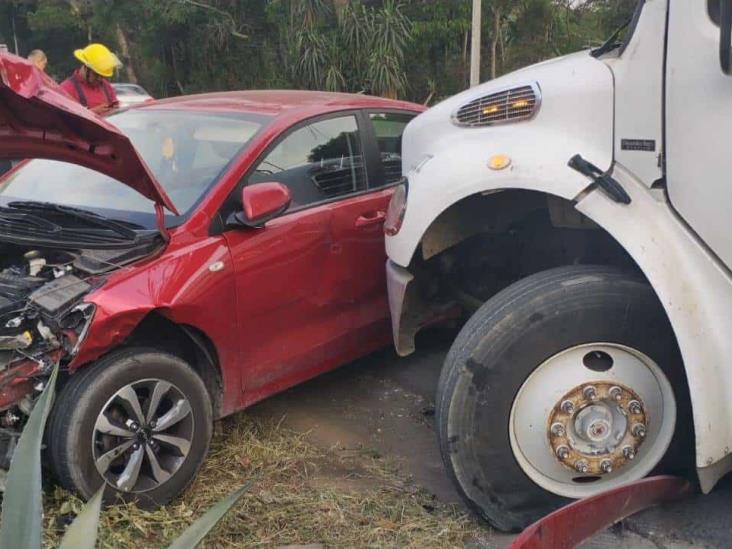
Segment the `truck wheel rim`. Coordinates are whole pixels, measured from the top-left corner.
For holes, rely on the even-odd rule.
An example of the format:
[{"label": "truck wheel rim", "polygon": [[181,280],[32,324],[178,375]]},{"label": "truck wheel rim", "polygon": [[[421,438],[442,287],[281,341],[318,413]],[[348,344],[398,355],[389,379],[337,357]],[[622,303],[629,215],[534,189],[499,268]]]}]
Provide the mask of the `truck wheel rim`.
[{"label": "truck wheel rim", "polygon": [[510,443],[515,458],[526,475],[544,489],[558,495],[573,498],[585,497],[646,476],[664,456],[673,436],[676,419],[676,404],[671,386],[666,376],[654,361],[639,351],[619,344],[598,343],[578,345],[552,356],[533,371],[520,388],[513,402],[509,422]]},{"label": "truck wheel rim", "polygon": [[155,489],[169,480],[183,464],[190,450],[194,434],[194,419],[190,403],[181,390],[169,382],[158,379],[144,379],[126,385],[115,393],[106,403],[97,417],[94,427],[92,445],[92,454],[96,468],[107,484],[120,491],[137,493]]}]

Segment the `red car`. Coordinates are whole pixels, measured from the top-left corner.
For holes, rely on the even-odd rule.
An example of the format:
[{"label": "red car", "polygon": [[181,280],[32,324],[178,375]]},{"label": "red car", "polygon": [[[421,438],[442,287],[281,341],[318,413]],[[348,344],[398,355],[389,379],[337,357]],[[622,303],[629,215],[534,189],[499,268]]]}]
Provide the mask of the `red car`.
[{"label": "red car", "polygon": [[48,460],[62,485],[89,498],[102,483],[145,504],[164,504],[188,486],[206,455],[214,420],[391,343],[382,224],[392,189],[401,177],[401,134],[407,122],[423,109],[420,105],[365,96],[301,91],[249,91],[189,96],[146,104],[101,119],[66,97],[56,85],[22,59],[0,54],[0,158],[31,158],[0,179],[0,421],[4,460],[56,363],[61,367],[59,393],[47,427]]}]

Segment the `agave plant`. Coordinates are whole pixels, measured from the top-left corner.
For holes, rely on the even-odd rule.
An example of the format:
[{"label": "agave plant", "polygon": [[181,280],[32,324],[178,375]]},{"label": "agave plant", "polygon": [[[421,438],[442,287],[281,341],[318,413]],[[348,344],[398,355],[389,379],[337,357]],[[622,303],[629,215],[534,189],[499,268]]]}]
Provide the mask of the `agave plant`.
[{"label": "agave plant", "polygon": [[350,3],[343,9],[339,23],[339,38],[342,43],[341,55],[352,85],[350,87],[352,91],[362,91],[367,77],[367,63],[373,37],[372,29],[372,11],[366,9],[361,3]]},{"label": "agave plant", "polygon": [[390,98],[395,98],[406,90],[407,82],[404,67],[405,50],[411,39],[413,30],[411,22],[402,12],[402,4],[397,0],[386,0],[381,9],[375,12],[372,23],[372,40],[368,65],[368,77],[373,92]]},{"label": "agave plant", "polygon": [[375,47],[371,52],[368,63],[368,77],[371,87],[373,93],[389,98],[395,99],[406,90],[407,83],[406,76],[402,68],[401,60],[392,52],[386,48],[380,47]]},{"label": "agave plant", "polygon": [[380,8],[367,7],[356,0],[346,4],[340,12],[336,29],[332,29],[328,23],[332,13],[325,0],[294,0],[291,5],[290,42],[289,54],[294,79],[300,86],[311,89],[324,89],[330,91],[370,91],[376,94],[394,98],[406,91],[407,84],[404,66],[405,52],[413,37],[413,25],[402,11],[403,3],[399,0],[385,0]]},{"label": "agave plant", "polygon": [[[18,549],[41,549],[43,529],[41,450],[45,424],[53,404],[58,367],[56,366],[36,404],[20,437],[14,453],[8,473],[0,520],[0,547]],[[105,485],[103,485],[86,505],[68,528],[60,544],[60,549],[95,549],[101,508]],[[170,545],[169,549],[195,548],[249,488],[246,484],[216,504],[188,528]]]},{"label": "agave plant", "polygon": [[402,3],[397,0],[386,0],[381,9],[376,11],[374,15],[373,26],[374,35],[373,38],[373,45],[377,48],[389,51],[392,55],[401,59],[404,57],[404,51],[411,37],[412,31],[412,25],[408,18],[402,13]]},{"label": "agave plant", "polygon": [[296,48],[299,58],[295,66],[296,79],[303,87],[311,89],[318,89],[323,87],[325,72],[324,70],[327,64],[328,48],[327,39],[321,31],[317,29],[307,28],[296,33]]}]

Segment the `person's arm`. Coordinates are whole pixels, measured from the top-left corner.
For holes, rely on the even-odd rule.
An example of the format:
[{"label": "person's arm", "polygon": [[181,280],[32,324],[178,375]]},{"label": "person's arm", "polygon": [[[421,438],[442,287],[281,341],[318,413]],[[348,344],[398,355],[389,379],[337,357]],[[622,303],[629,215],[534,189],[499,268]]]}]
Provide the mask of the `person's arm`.
[{"label": "person's arm", "polygon": [[107,86],[111,100],[111,105],[115,108],[119,106],[119,101],[116,92],[114,88],[109,81],[105,81],[105,85]]},{"label": "person's arm", "polygon": [[119,102],[115,90],[107,80],[103,80],[102,85],[105,87],[106,91],[105,95],[109,98],[110,102],[106,103],[90,108],[94,113],[101,115],[107,114],[109,112],[119,107]]}]

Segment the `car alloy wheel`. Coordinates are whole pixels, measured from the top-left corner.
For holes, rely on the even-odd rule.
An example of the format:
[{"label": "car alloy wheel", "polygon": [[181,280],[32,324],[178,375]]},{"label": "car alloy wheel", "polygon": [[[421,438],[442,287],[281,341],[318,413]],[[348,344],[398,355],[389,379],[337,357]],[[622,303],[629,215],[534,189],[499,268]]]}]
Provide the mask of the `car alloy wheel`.
[{"label": "car alloy wheel", "polygon": [[181,466],[189,453],[195,430],[195,422],[190,403],[181,391],[172,383],[159,379],[143,379],[126,385],[116,392],[106,403],[97,417],[93,430],[92,451],[96,468],[105,481],[116,489],[125,492],[140,493],[156,488],[165,483]]}]

